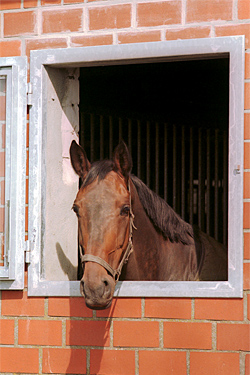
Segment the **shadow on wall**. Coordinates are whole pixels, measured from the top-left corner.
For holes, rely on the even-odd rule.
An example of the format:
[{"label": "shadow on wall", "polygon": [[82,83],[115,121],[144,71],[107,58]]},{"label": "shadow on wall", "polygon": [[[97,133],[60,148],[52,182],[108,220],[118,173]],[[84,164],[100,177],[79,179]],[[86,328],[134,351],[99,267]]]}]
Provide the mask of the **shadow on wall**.
[{"label": "shadow on wall", "polygon": [[[112,320],[112,315],[114,308],[114,303],[112,306],[103,318],[96,317],[96,312],[87,308],[83,297],[69,298],[69,318],[66,322],[66,346],[71,348],[71,354],[67,366],[65,374],[95,375],[100,374],[101,365],[103,354],[103,349],[98,348],[109,347],[111,343],[110,340],[110,328]],[[63,251],[61,245],[57,242],[56,249],[58,258],[63,271],[67,276],[70,281],[72,277],[76,272],[75,268]],[[80,347],[89,347],[84,349]],[[112,368],[112,363],[109,364]]]},{"label": "shadow on wall", "polygon": [[67,274],[68,279],[70,280],[74,280],[77,273],[77,267],[74,266],[69,259],[65,254],[60,244],[60,243],[57,242],[56,245],[56,250],[58,258],[61,268],[63,271],[66,276]]}]

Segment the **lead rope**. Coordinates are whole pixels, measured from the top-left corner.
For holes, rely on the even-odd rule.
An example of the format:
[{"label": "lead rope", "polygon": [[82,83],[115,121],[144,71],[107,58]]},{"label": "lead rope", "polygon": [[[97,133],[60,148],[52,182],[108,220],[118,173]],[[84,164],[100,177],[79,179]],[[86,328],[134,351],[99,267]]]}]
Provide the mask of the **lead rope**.
[{"label": "lead rope", "polygon": [[135,225],[134,224],[134,215],[132,209],[131,191],[130,188],[130,181],[128,182],[128,186],[130,205],[130,209],[129,216],[130,214],[129,223],[129,238],[127,247],[119,264],[117,268],[118,269],[113,269],[106,261],[99,257],[94,255],[89,254],[83,255],[81,253],[81,261],[82,263],[87,262],[92,262],[100,264],[103,267],[111,274],[115,281],[115,283],[117,283],[121,274],[122,269],[124,265],[128,262],[129,257],[133,251],[132,235],[133,229],[137,229]]}]

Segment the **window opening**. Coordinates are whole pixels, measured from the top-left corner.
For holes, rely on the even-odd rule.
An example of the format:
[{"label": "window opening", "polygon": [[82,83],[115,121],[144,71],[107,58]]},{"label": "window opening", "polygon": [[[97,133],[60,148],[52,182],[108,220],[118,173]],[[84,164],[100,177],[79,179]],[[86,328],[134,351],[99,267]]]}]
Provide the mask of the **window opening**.
[{"label": "window opening", "polygon": [[133,173],[164,199],[186,221],[193,225],[198,225],[200,229],[227,246],[228,188],[228,130],[229,108],[229,56],[223,58],[141,64],[82,68],[80,78],[80,142],[84,147],[91,162],[112,157],[113,149],[122,138],[128,144],[133,160]]}]

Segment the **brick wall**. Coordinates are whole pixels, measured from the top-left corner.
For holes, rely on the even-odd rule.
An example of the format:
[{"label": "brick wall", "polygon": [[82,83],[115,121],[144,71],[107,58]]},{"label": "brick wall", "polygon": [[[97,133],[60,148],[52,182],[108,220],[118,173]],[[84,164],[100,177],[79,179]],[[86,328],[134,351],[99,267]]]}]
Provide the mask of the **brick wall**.
[{"label": "brick wall", "polygon": [[[183,299],[177,298],[155,299],[151,298],[115,299],[111,309],[97,313],[86,309],[82,298],[27,298],[27,291],[1,292],[0,313],[0,373],[46,374],[51,373],[59,374],[72,373],[76,374],[137,375],[167,374],[210,375],[250,375],[250,291],[250,67],[250,2],[246,0],[203,0],[130,1],[122,0],[93,1],[67,0],[1,0],[0,5],[0,56],[29,55],[31,49],[35,49],[100,45],[209,37],[244,34],[246,39],[245,97],[244,188],[244,299]],[[3,131],[4,118],[0,109],[0,124]],[[4,100],[0,93],[0,101]]]}]

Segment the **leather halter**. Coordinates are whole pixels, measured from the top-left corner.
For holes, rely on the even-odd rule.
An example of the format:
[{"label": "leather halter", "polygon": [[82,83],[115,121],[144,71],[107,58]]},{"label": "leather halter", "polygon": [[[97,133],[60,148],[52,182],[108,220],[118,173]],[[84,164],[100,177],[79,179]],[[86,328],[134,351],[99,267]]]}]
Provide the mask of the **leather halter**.
[{"label": "leather halter", "polygon": [[89,262],[93,262],[98,264],[105,268],[112,276],[117,284],[118,281],[123,267],[128,261],[129,257],[133,251],[132,234],[133,228],[137,229],[134,224],[134,215],[132,210],[131,197],[130,182],[128,182],[129,199],[130,203],[129,222],[129,236],[128,243],[126,249],[118,266],[116,269],[112,268],[105,260],[97,256],[90,254],[80,254],[81,260],[82,263]]}]

